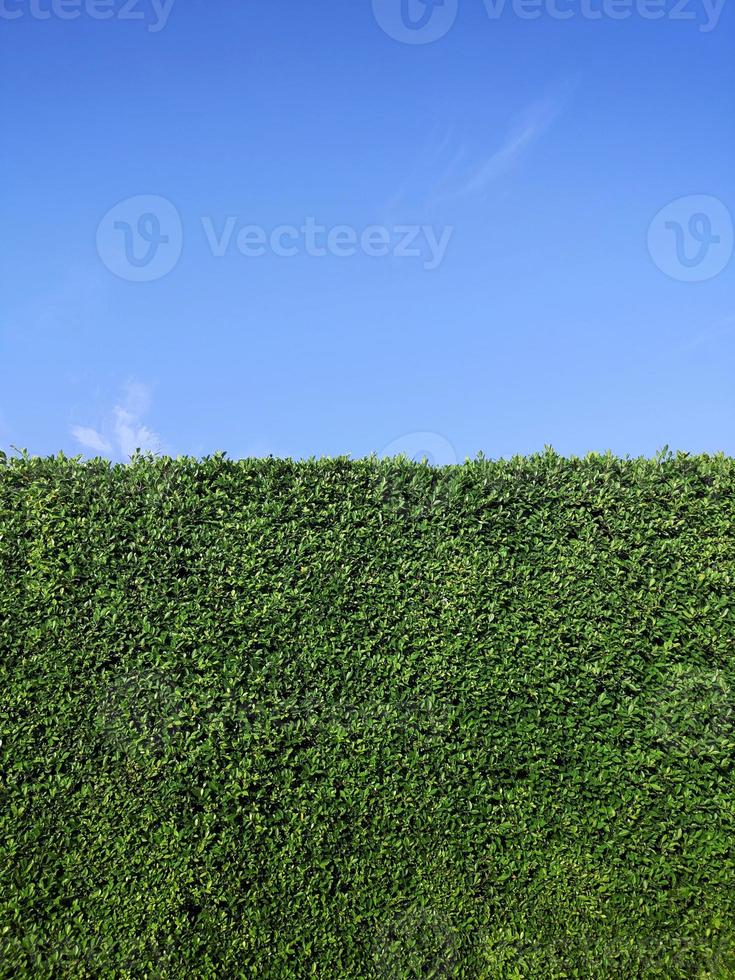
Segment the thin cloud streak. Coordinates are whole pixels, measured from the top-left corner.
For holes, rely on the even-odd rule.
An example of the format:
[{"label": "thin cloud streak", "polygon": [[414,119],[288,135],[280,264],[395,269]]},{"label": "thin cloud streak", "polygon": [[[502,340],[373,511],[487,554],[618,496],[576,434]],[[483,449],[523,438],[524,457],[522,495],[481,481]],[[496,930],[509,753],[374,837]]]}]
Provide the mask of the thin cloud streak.
[{"label": "thin cloud streak", "polygon": [[679,350],[683,352],[690,352],[714,342],[730,336],[735,332],[735,316],[729,316],[719,321],[697,334],[688,342],[680,345]]},{"label": "thin cloud streak", "polygon": [[409,175],[399,186],[383,207],[383,211],[395,221],[409,213],[415,218],[417,214],[433,210],[436,206],[472,197],[479,197],[488,192],[495,183],[518,167],[537,142],[550,130],[567,105],[575,84],[571,78],[544,97],[529,103],[511,119],[505,138],[495,149],[483,157],[469,151],[468,133],[459,133],[452,127],[437,135],[424,149]]},{"label": "thin cloud streak", "polygon": [[525,154],[551,127],[566,106],[566,97],[546,98],[528,106],[514,121],[504,141],[489,157],[464,178],[460,186],[436,195],[431,203],[451,199],[455,199],[485,193],[492,184],[512,170],[519,164]]}]

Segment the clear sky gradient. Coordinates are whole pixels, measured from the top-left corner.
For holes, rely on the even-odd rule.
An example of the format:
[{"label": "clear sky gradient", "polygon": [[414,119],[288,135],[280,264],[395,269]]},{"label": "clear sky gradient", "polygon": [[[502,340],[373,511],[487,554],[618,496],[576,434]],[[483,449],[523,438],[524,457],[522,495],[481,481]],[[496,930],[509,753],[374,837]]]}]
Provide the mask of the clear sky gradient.
[{"label": "clear sky gradient", "polygon": [[662,448],[735,453],[735,305],[731,215],[735,214],[735,7],[675,0],[449,0],[435,8],[413,0],[251,0],[136,0],[0,0],[0,74],[3,147],[0,352],[0,447],[124,458],[137,446],[173,454],[316,456],[404,450],[440,461],[533,452],[549,443],[566,455],[596,450],[651,455]]}]

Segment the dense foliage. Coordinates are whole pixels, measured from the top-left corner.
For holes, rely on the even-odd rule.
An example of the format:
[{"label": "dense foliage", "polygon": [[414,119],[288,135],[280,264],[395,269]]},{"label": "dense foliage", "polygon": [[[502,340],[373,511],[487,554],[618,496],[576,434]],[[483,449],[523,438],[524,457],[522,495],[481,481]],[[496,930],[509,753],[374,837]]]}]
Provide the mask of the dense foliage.
[{"label": "dense foliage", "polygon": [[724,978],[735,976],[735,461],[724,457],[562,458],[549,451],[539,456],[442,468],[401,460],[332,461],[136,459],[130,464],[0,457],[0,720],[2,724],[0,967],[3,976],[265,977]]}]

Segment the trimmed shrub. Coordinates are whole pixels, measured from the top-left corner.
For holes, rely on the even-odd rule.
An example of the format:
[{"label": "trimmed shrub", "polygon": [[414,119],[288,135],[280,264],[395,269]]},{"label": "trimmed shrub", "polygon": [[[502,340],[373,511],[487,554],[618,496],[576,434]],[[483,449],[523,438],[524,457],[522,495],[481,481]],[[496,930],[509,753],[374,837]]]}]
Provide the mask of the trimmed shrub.
[{"label": "trimmed shrub", "polygon": [[563,459],[550,450],[538,456],[439,468],[403,460],[320,461],[135,458],[130,465],[0,456],[0,711],[2,726],[0,969],[3,976],[234,977],[722,978],[735,976],[735,607],[735,461],[721,456]]}]

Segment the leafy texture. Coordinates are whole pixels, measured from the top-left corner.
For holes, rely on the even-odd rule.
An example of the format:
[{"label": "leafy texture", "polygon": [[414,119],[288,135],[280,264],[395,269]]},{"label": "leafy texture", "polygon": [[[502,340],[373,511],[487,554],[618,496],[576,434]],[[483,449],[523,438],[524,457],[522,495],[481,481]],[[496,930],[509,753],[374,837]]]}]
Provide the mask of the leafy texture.
[{"label": "leafy texture", "polygon": [[549,451],[537,456],[439,469],[405,460],[319,461],[137,458],[127,467],[65,459],[0,458],[0,714],[2,726],[0,969],[3,976],[259,977],[726,978],[735,976],[735,613],[735,462],[725,457],[666,456],[654,460],[564,459]]}]

